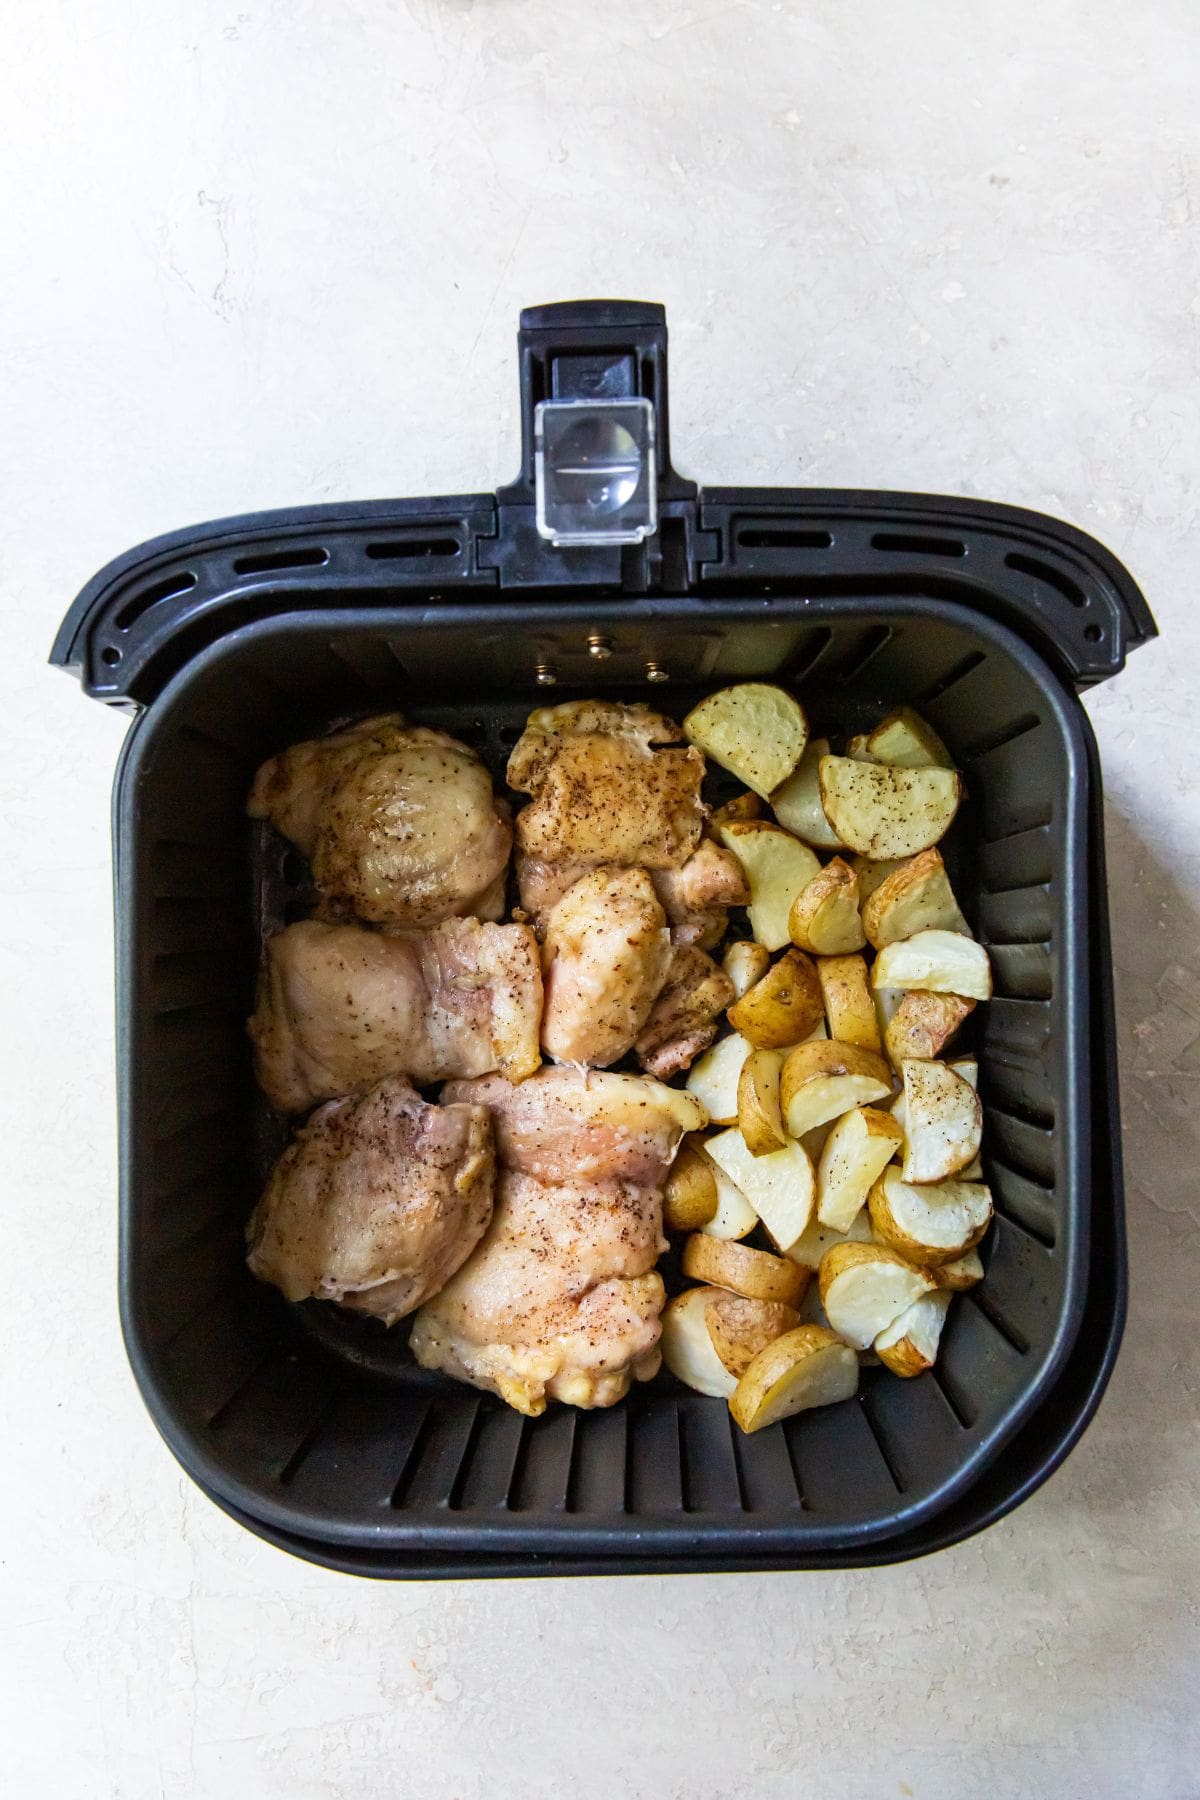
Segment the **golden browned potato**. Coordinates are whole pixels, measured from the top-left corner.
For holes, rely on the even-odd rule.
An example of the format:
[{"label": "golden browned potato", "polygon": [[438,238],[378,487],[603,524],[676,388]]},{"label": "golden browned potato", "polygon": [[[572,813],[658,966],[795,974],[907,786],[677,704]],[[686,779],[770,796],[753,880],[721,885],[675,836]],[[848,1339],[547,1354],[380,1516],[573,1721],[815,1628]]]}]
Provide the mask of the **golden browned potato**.
[{"label": "golden browned potato", "polygon": [[875,1000],[871,992],[865,959],[859,954],[820,957],[816,965],[830,1037],[844,1043],[853,1044],[878,1054],[882,1048]]},{"label": "golden browned potato", "polygon": [[859,733],[850,737],[847,743],[846,750],[847,757],[853,760],[866,763],[872,763],[878,760],[872,753],[868,747],[868,733]]},{"label": "golden browned potato", "polygon": [[843,955],[859,950],[865,941],[859,910],[858,880],[850,868],[840,857],[834,857],[793,900],[789,915],[789,931],[794,944],[817,955]]},{"label": "golden browned potato", "polygon": [[749,681],[719,691],[698,704],[683,721],[684,734],[713,760],[743,781],[750,789],[765,799],[793,773],[803,754],[808,738],[807,720],[802,706],[779,686]]},{"label": "golden browned potato", "polygon": [[885,1048],[894,1067],[909,1059],[928,1060],[938,1057],[977,1004],[973,999],[951,994],[940,994],[914,989],[905,992],[885,1030]]},{"label": "golden browned potato", "polygon": [[782,1121],[779,1092],[783,1058],[779,1051],[756,1049],[745,1061],[739,1078],[738,1099],[738,1128],[747,1148],[754,1157],[763,1156],[783,1148],[787,1141]]},{"label": "golden browned potato", "polygon": [[802,1325],[766,1346],[750,1364],[729,1401],[730,1412],[741,1430],[749,1434],[809,1408],[836,1403],[854,1396],[858,1382],[858,1360],[854,1353],[833,1331],[818,1325]]},{"label": "golden browned potato", "polygon": [[893,766],[913,768],[932,766],[954,769],[954,762],[945,745],[937,734],[913,709],[904,706],[888,715],[867,737],[865,747],[877,762]]},{"label": "golden browned potato", "polygon": [[822,807],[843,844],[873,859],[911,856],[937,843],[952,823],[962,796],[962,781],[955,771],[938,768],[907,769],[828,756],[821,759],[819,774]]},{"label": "golden browned potato", "polygon": [[936,1285],[929,1271],[913,1265],[891,1247],[877,1243],[846,1243],[832,1246],[824,1255],[818,1272],[821,1302],[832,1329],[857,1349],[866,1351],[897,1317]]},{"label": "golden browned potato", "polygon": [[891,1372],[903,1378],[915,1377],[933,1366],[952,1294],[947,1288],[939,1290],[921,1297],[874,1340],[874,1351]]},{"label": "golden browned potato", "polygon": [[752,940],[738,940],[729,945],[722,960],[722,968],[733,985],[736,999],[740,998],[765,975],[771,960],[770,952],[762,945]]},{"label": "golden browned potato", "polygon": [[821,1223],[843,1233],[848,1230],[867,1201],[869,1190],[905,1140],[902,1128],[891,1115],[872,1107],[858,1107],[837,1119],[826,1141],[817,1171],[817,1217]]},{"label": "golden browned potato", "polygon": [[694,1287],[672,1298],[663,1312],[660,1345],[664,1364],[676,1378],[695,1391],[712,1397],[729,1398],[736,1388],[737,1378],[728,1371],[719,1356],[709,1331],[707,1316],[708,1301],[718,1290],[707,1287]]},{"label": "golden browned potato", "polygon": [[975,1285],[984,1278],[984,1268],[977,1250],[971,1250],[961,1257],[937,1266],[936,1274],[939,1285],[951,1291],[963,1291]]},{"label": "golden browned potato", "polygon": [[861,1047],[832,1040],[818,1040],[798,1045],[786,1058],[781,1081],[781,1100],[786,1130],[796,1138],[857,1105],[868,1105],[892,1095],[892,1074],[882,1057]]},{"label": "golden browned potato", "polygon": [[946,1065],[937,1061],[907,1060],[901,1066],[905,1101],[903,1125],[905,1137],[901,1170],[905,1182],[934,1183],[950,1179],[965,1170],[980,1152],[982,1132],[982,1106],[975,1089]]},{"label": "golden browned potato", "polygon": [[736,1032],[757,1048],[778,1049],[798,1044],[810,1034],[823,1017],[823,1004],[817,971],[811,959],[799,949],[791,948],[774,963],[762,979],[728,1009],[726,1016]]},{"label": "golden browned potato", "polygon": [[736,1242],[697,1235],[688,1239],[684,1245],[682,1263],[683,1273],[691,1279],[717,1286],[750,1299],[776,1301],[789,1306],[797,1306],[808,1284],[808,1272],[793,1262]]},{"label": "golden browned potato", "polygon": [[708,1140],[708,1151],[714,1163],[738,1186],[781,1251],[786,1251],[804,1232],[812,1217],[815,1200],[815,1178],[811,1159],[800,1142],[786,1142],[784,1147],[763,1155],[752,1154],[739,1129],[719,1133]]},{"label": "golden browned potato", "polygon": [[732,798],[713,810],[708,821],[708,829],[712,835],[717,836],[721,827],[729,823],[760,819],[764,810],[764,802],[758,795],[747,791]]},{"label": "golden browned potato", "polygon": [[738,1085],[742,1065],[753,1047],[745,1037],[735,1033],[719,1040],[693,1062],[686,1079],[686,1091],[704,1107],[709,1120],[715,1124],[732,1124],[736,1122]]},{"label": "golden browned potato", "polygon": [[747,913],[753,937],[772,952],[788,944],[788,919],[793,898],[821,868],[814,851],[777,825],[767,821],[735,821],[718,828],[719,841],[740,861],[751,893]]},{"label": "golden browned potato", "polygon": [[936,1274],[937,1265],[958,1261],[983,1238],[992,1215],[991,1192],[985,1184],[953,1180],[941,1183],[919,1185],[906,1182],[898,1168],[886,1169],[872,1188],[868,1202],[872,1230],[879,1241]]},{"label": "golden browned potato", "polygon": [[850,1242],[873,1242],[868,1211],[861,1209],[846,1232],[839,1232],[821,1224],[815,1217],[798,1240],[789,1247],[786,1253],[791,1260],[814,1272],[818,1269],[826,1251],[834,1245]]},{"label": "golden browned potato", "polygon": [[835,850],[842,847],[821,806],[819,788],[819,761],[830,750],[829,739],[821,738],[810,741],[794,773],[771,797],[771,807],[779,824],[807,843],[819,848]]},{"label": "golden browned potato", "polygon": [[865,906],[866,902],[886,878],[896,869],[902,866],[903,859],[873,859],[856,853],[850,860],[850,865],[854,870],[859,882],[860,906]]},{"label": "golden browned potato", "polygon": [[971,935],[952,890],[940,852],[934,847],[898,863],[873,890],[862,906],[862,922],[867,937],[876,950],[927,929],[940,929]]},{"label": "golden browned potato", "polygon": [[740,1378],[758,1352],[786,1332],[797,1327],[802,1322],[796,1308],[778,1302],[754,1300],[715,1288],[707,1290],[709,1297],[706,1309],[707,1326],[715,1349],[725,1368],[736,1378]]},{"label": "golden browned potato", "polygon": [[718,1211],[718,1194],[715,1168],[695,1141],[684,1138],[665,1182],[663,1201],[664,1226],[669,1230],[693,1231],[709,1223]]},{"label": "golden browned potato", "polygon": [[879,952],[872,969],[873,988],[921,989],[925,991],[956,994],[976,1000],[985,1000],[991,997],[991,975],[989,958],[983,946],[969,937],[944,930],[923,930],[910,938],[887,945]]}]

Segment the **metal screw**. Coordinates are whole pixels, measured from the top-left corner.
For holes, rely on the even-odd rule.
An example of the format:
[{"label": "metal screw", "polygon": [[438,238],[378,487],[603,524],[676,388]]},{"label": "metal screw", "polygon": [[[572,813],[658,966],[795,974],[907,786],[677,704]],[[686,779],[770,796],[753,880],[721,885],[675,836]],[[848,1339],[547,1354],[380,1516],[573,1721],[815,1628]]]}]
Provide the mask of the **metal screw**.
[{"label": "metal screw", "polygon": [[557,681],[557,676],[553,669],[545,663],[540,662],[536,665],[535,674],[535,680],[537,685],[549,687],[555,685]]},{"label": "metal screw", "polygon": [[589,653],[597,661],[607,660],[613,654],[613,644],[610,638],[601,634],[594,633],[588,636],[587,644]]},{"label": "metal screw", "polygon": [[645,674],[648,682],[657,684],[667,682],[670,678],[668,670],[656,661],[648,661],[645,668]]}]

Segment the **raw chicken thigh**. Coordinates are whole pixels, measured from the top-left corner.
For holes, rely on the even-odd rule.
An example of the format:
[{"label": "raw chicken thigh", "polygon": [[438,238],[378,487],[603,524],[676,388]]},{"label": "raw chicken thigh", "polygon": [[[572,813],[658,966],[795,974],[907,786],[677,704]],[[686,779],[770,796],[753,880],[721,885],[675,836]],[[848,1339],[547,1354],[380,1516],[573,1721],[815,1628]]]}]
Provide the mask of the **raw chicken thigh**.
[{"label": "raw chicken thigh", "polygon": [[281,1156],[247,1228],[249,1266],[256,1276],[279,1287],[289,1302],[321,1297],[394,1324],[440,1289],[476,1246],[491,1217],[494,1174],[493,1132],[488,1111],[478,1104],[428,1105],[403,1076],[384,1079],[360,1098],[336,1100],[320,1108]]},{"label": "raw chicken thigh", "polygon": [[642,1077],[545,1068],[518,1087],[498,1076],[446,1085],[445,1100],[479,1102],[492,1113],[501,1168],[492,1223],[474,1255],[415,1318],[410,1343],[418,1362],[499,1394],[517,1410],[535,1417],[552,1397],[581,1407],[608,1407],[623,1397],[633,1379],[648,1379],[657,1371],[663,1284],[653,1265],[666,1246],[662,1233],[661,1187],[683,1133],[704,1123],[704,1111],[687,1095]]},{"label": "raw chicken thigh", "polygon": [[301,921],[268,940],[255,1013],[249,1023],[259,1083],[274,1106],[286,1112],[302,1111],[317,1102],[358,1090],[385,1075],[403,1073],[420,1084],[500,1070],[518,1081],[538,1067],[542,985],[537,942],[529,927],[453,919],[427,932],[375,932],[360,926]]},{"label": "raw chicken thigh", "polygon": [[334,735],[293,746],[263,764],[256,775],[247,809],[252,818],[268,819],[309,858],[316,887],[331,906],[372,923],[427,927],[451,917],[500,918],[504,908],[504,881],[512,838],[508,805],[494,796],[489,770],[470,749],[440,731],[408,724],[400,714],[385,714]]}]

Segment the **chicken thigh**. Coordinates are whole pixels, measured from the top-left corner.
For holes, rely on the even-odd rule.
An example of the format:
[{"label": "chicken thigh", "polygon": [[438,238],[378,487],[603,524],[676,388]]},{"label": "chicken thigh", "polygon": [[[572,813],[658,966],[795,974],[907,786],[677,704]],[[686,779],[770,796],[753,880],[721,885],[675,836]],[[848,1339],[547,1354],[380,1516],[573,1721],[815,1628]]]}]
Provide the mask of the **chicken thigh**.
[{"label": "chicken thigh", "polygon": [[335,1100],[319,1109],[280,1158],[247,1227],[248,1264],[257,1277],[278,1287],[290,1302],[320,1297],[393,1323],[436,1293],[477,1245],[491,1217],[494,1175],[493,1134],[488,1110],[477,1104],[428,1105],[403,1076],[387,1078],[358,1099]]},{"label": "chicken thigh", "polygon": [[492,1113],[501,1168],[492,1223],[476,1251],[440,1293],[419,1311],[410,1342],[418,1362],[495,1393],[524,1414],[539,1415],[550,1397],[582,1407],[608,1407],[623,1397],[633,1379],[648,1379],[657,1371],[664,1287],[653,1265],[663,1250],[660,1189],[683,1133],[704,1124],[704,1111],[690,1096],[642,1077],[546,1068],[517,1087],[499,1076],[446,1084],[445,1100],[479,1102]]},{"label": "chicken thigh", "polygon": [[450,917],[499,918],[503,911],[505,874],[512,843],[508,805],[494,796],[488,769],[470,749],[440,731],[408,724],[400,714],[386,714],[329,737],[295,745],[264,763],[257,772],[247,807],[251,818],[268,819],[308,857],[316,886],[326,901],[373,923],[428,927]]},{"label": "chicken thigh", "polygon": [[662,1080],[689,1067],[694,1058],[713,1042],[722,1013],[735,1001],[735,988],[726,973],[702,950],[691,944],[675,948],[669,974],[634,1045],[642,1068]]},{"label": "chicken thigh", "polygon": [[673,958],[665,915],[646,872],[601,866],[580,878],[550,910],[542,952],[545,994],[541,1039],[544,1050],[553,1060],[605,1067],[627,1054],[649,1017]]},{"label": "chicken thigh", "polygon": [[538,1067],[542,988],[537,943],[529,927],[452,919],[427,932],[380,933],[360,926],[301,920],[267,942],[255,1013],[249,1022],[259,1084],[273,1105],[286,1112],[302,1111],[316,1102],[353,1092],[386,1075],[403,1073],[420,1084],[500,1070],[518,1081]]}]

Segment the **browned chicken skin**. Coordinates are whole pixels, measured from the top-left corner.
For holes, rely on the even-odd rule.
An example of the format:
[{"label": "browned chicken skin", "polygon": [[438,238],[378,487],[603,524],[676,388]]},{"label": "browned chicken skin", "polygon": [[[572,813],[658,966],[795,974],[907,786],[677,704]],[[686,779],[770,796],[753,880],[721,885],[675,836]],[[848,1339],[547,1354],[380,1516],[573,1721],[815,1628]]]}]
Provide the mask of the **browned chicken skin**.
[{"label": "browned chicken skin", "polygon": [[373,923],[428,927],[453,916],[498,919],[503,911],[503,884],[512,838],[508,804],[495,798],[488,769],[472,751],[443,732],[408,724],[400,714],[385,714],[328,737],[295,745],[264,763],[256,774],[247,809],[252,818],[267,818],[309,858],[316,886],[325,900]]},{"label": "browned chicken skin", "polygon": [[518,1087],[497,1076],[446,1085],[447,1100],[477,1100],[492,1113],[501,1168],[494,1219],[477,1251],[414,1321],[411,1345],[418,1362],[499,1394],[519,1411],[537,1416],[552,1397],[583,1407],[612,1406],[636,1379],[647,1379],[657,1371],[663,1285],[653,1265],[666,1246],[661,1227],[661,1186],[683,1133],[703,1123],[703,1112],[688,1096],[641,1077],[545,1068]]},{"label": "browned chicken skin", "polygon": [[249,1266],[256,1276],[279,1287],[289,1301],[324,1298],[393,1323],[438,1291],[476,1246],[492,1213],[494,1174],[493,1132],[487,1109],[468,1103],[432,1107],[418,1097],[405,1077],[391,1077],[357,1099],[334,1100],[317,1111],[280,1158],[247,1228]]},{"label": "browned chicken skin", "polygon": [[635,1045],[640,1065],[661,1081],[689,1067],[694,1058],[713,1042],[722,1015],[735,999],[734,985],[726,974],[703,950],[689,944],[675,948],[671,969]]},{"label": "browned chicken skin", "polygon": [[538,1066],[542,992],[538,947],[529,927],[452,919],[427,932],[381,933],[360,926],[304,921],[289,926],[267,943],[255,1012],[249,1023],[259,1083],[272,1103],[283,1111],[302,1111],[318,1101],[353,1092],[388,1074],[407,1074],[420,1084],[500,1070],[520,1080]]}]

